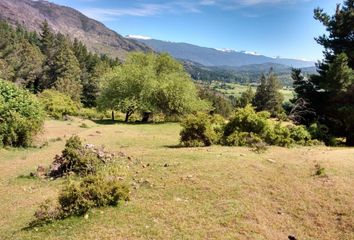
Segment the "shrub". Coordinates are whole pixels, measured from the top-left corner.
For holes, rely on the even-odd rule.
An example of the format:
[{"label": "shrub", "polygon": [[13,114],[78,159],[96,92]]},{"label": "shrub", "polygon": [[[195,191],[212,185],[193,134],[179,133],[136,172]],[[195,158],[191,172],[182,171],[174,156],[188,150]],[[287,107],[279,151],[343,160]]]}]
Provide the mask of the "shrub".
[{"label": "shrub", "polygon": [[208,115],[204,113],[198,113],[194,115],[189,115],[183,120],[181,124],[183,128],[180,134],[181,138],[181,145],[188,147],[192,147],[209,146],[213,144],[218,142],[220,137],[220,128],[222,124],[219,117],[213,117]]},{"label": "shrub", "polygon": [[270,113],[264,112],[256,113],[251,105],[248,105],[244,108],[238,108],[228,124],[225,127],[224,133],[224,137],[228,138],[227,137],[235,132],[241,132],[254,133],[259,135],[263,135],[266,130],[270,128],[270,124],[267,119],[270,117]]},{"label": "shrub", "polygon": [[93,208],[108,206],[117,206],[122,201],[129,201],[129,190],[127,186],[122,184],[116,180],[109,180],[101,176],[93,175],[89,175],[81,180],[68,182],[68,183],[60,193],[58,198],[58,202],[54,203],[50,201],[45,201],[35,213],[35,220],[30,223],[30,227],[38,226],[68,217],[74,215],[79,216],[83,215]]},{"label": "shrub", "polygon": [[25,90],[19,88],[13,84],[0,79],[0,145],[19,147],[28,147],[32,142],[34,136],[41,131],[44,121],[44,113],[42,107],[35,97]]},{"label": "shrub", "polygon": [[78,111],[77,115],[85,119],[88,119],[93,120],[98,119],[100,120],[105,118],[109,118],[111,117],[110,113],[104,112],[98,112],[97,109],[93,108],[82,108]]},{"label": "shrub", "polygon": [[61,156],[56,156],[54,161],[52,164],[48,176],[56,178],[61,177],[70,173],[74,173],[78,175],[83,176],[90,174],[96,173],[98,167],[104,163],[110,160],[114,157],[113,154],[106,153],[101,149],[95,149],[92,145],[83,146],[79,137],[78,136],[74,136],[67,140],[66,144]]},{"label": "shrub", "polygon": [[311,134],[302,126],[284,126],[280,123],[270,119],[270,114],[266,112],[257,112],[249,105],[244,108],[238,108],[230,121],[225,127],[222,144],[232,146],[253,146],[257,144],[267,144],[288,147],[294,144],[299,144],[303,145],[311,140]]},{"label": "shrub", "polygon": [[72,215],[82,215],[86,213],[89,209],[97,207],[108,206],[116,206],[121,200],[125,201],[129,200],[129,190],[126,186],[121,184],[115,180],[107,180],[100,176],[93,176],[91,175],[84,178],[79,182],[73,182],[67,185],[64,189],[60,194],[58,199],[61,208],[65,217]]},{"label": "shrub", "polygon": [[331,146],[335,146],[339,144],[338,140],[332,135],[329,132],[329,128],[325,125],[318,123],[313,123],[309,128],[309,132],[313,140],[314,139],[319,140],[325,142],[325,144]]},{"label": "shrub", "polygon": [[307,143],[307,142],[311,140],[311,135],[309,131],[303,126],[294,126],[290,127],[290,137],[296,141],[298,143],[303,145]]},{"label": "shrub", "polygon": [[81,104],[74,101],[68,96],[64,94],[54,90],[46,90],[39,94],[39,98],[44,107],[45,110],[50,117],[56,119],[61,119],[65,116],[68,115],[73,116],[77,116],[79,113],[80,105]]}]

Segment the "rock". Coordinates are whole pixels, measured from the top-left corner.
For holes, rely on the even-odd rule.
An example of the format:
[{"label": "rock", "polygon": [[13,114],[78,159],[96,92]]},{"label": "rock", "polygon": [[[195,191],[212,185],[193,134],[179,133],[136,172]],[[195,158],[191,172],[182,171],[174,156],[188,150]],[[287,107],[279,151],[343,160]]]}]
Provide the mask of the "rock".
[{"label": "rock", "polygon": [[295,236],[291,235],[289,235],[288,238],[290,240],[297,240],[297,238]]},{"label": "rock", "polygon": [[246,156],[246,154],[240,154],[241,158],[242,157]]},{"label": "rock", "polygon": [[165,163],[164,166],[165,167],[169,167],[169,164]]},{"label": "rock", "polygon": [[84,220],[85,218],[87,220],[89,217],[88,213],[87,215],[86,213],[84,216]]},{"label": "rock", "polygon": [[41,178],[44,178],[46,175],[46,170],[44,166],[40,165],[37,167],[37,170],[36,175]]},{"label": "rock", "polygon": [[276,161],[272,159],[267,159],[268,162],[272,163],[276,163]]}]

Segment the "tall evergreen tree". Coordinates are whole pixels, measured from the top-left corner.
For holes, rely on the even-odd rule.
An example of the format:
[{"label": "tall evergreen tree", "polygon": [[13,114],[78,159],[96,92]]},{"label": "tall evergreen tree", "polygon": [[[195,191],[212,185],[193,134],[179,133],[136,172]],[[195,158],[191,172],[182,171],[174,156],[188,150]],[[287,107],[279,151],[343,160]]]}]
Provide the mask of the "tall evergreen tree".
[{"label": "tall evergreen tree", "polygon": [[247,90],[241,93],[241,95],[238,102],[238,105],[242,108],[246,107],[247,105],[252,103],[255,97],[255,93],[252,88],[251,86],[248,86]]},{"label": "tall evergreen tree", "polygon": [[51,71],[53,74],[53,86],[59,91],[70,96],[74,100],[79,101],[81,96],[82,87],[80,78],[81,72],[79,63],[73,52],[70,48],[69,41],[63,36],[58,36],[58,44],[53,61],[53,65],[51,67]]},{"label": "tall evergreen tree", "polygon": [[354,63],[354,0],[346,0],[342,5],[338,5],[334,15],[330,16],[321,9],[314,10],[315,19],[319,20],[326,28],[329,34],[317,38],[317,42],[325,48],[324,55],[325,59],[318,65],[318,75],[311,76],[308,84],[303,84],[302,88],[298,87],[297,93],[297,97],[307,99],[310,105],[316,112],[318,121],[323,124],[326,124],[332,134],[336,136],[345,137],[347,145],[354,146],[354,75],[353,71]]},{"label": "tall evergreen tree", "polygon": [[257,89],[253,102],[254,106],[256,107],[257,111],[268,111],[274,116],[276,116],[283,111],[282,107],[282,103],[284,99],[283,95],[281,94],[279,90],[281,89],[281,84],[275,75],[274,75],[271,70],[270,73],[266,76],[263,74],[261,78],[261,82]]}]

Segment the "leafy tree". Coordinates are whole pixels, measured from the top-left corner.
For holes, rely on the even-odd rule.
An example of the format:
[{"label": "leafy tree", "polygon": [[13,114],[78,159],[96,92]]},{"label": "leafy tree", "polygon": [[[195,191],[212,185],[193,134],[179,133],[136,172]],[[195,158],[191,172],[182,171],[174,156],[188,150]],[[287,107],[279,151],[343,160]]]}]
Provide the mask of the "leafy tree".
[{"label": "leafy tree", "polygon": [[34,136],[41,131],[44,121],[44,112],[35,96],[9,82],[0,79],[0,145],[19,147],[26,147],[30,145]]},{"label": "leafy tree", "polygon": [[102,92],[99,98],[99,107],[105,109],[120,110],[126,114],[126,121],[128,121],[130,116],[136,111],[145,112],[162,112],[168,115],[178,115],[192,112],[201,109],[206,109],[207,105],[198,98],[196,88],[191,80],[184,71],[181,65],[166,54],[161,55],[137,53],[129,54],[126,62],[121,66],[117,67],[110,73],[105,76],[102,88]]},{"label": "leafy tree", "polygon": [[263,75],[262,75],[260,84],[257,88],[255,96],[253,102],[254,106],[256,106],[257,111],[268,111],[274,116],[278,115],[282,110],[282,103],[284,98],[283,95],[278,91],[281,89],[281,85],[279,81],[276,77],[271,71],[267,76]]}]

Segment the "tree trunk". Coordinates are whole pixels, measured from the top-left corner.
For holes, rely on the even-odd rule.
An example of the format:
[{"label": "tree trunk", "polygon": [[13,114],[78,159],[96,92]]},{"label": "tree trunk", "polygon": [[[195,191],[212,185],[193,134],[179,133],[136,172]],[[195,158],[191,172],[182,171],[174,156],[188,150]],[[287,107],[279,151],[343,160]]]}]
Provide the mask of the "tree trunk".
[{"label": "tree trunk", "polygon": [[347,133],[346,140],[346,145],[349,146],[354,146],[354,131],[350,131]]},{"label": "tree trunk", "polygon": [[149,112],[144,112],[143,114],[142,123],[147,123],[149,120],[151,113]]},{"label": "tree trunk", "polygon": [[112,117],[112,121],[115,121],[115,112],[113,110],[111,115]]}]

